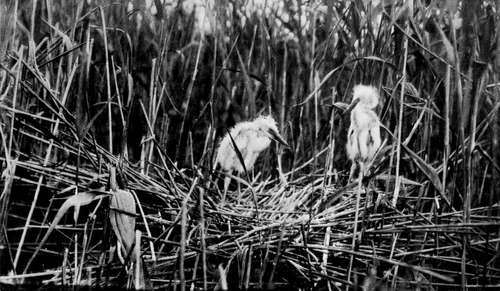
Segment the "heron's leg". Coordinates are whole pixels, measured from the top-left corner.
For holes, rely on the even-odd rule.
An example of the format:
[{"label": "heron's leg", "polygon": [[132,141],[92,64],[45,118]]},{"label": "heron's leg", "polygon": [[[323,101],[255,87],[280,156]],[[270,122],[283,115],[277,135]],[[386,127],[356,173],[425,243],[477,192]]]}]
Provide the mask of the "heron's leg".
[{"label": "heron's leg", "polygon": [[119,240],[117,238],[117,245],[116,243],[117,248],[116,246],[117,255],[119,259],[123,266],[125,264],[125,260],[122,253],[122,246]]},{"label": "heron's leg", "polygon": [[221,202],[222,207],[225,203],[226,194],[228,190],[231,180],[231,177],[227,176],[224,179],[224,187],[223,194]]},{"label": "heron's leg", "polygon": [[[371,204],[373,201],[373,195],[370,190],[370,185],[371,181],[368,181],[368,182],[364,190],[366,194],[365,205],[365,206]],[[361,166],[363,170],[363,174],[362,179],[367,176],[373,160],[368,160],[365,162],[360,164],[360,168]]]},{"label": "heron's leg", "polygon": [[356,167],[356,163],[354,160],[351,165],[350,174],[349,173],[348,183],[350,183],[352,181]]},{"label": "heron's leg", "polygon": [[361,161],[359,161],[359,176],[360,182],[359,180],[358,184],[361,190],[362,182],[363,178],[364,178],[366,173],[365,173],[367,168],[365,163]]},{"label": "heron's leg", "polygon": [[[366,165],[364,162],[360,161],[359,164],[360,169],[358,181],[357,193],[356,210],[356,214],[358,217],[359,219],[359,214],[360,202],[361,194],[364,190],[363,182],[364,176],[365,178]],[[361,233],[359,236],[359,241],[361,238]]]}]

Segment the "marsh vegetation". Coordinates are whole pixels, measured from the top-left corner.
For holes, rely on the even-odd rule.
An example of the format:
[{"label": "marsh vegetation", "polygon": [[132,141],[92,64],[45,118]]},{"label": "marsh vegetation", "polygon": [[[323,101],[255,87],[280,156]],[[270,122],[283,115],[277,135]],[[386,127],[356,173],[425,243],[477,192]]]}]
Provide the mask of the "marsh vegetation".
[{"label": "marsh vegetation", "polygon": [[[422,0],[346,1],[136,0],[112,1],[4,0],[0,4],[0,158],[2,174],[0,201],[0,283],[5,284],[39,284],[107,286],[184,290],[209,288],[333,290],[349,288],[370,290],[500,288],[499,237],[500,162],[499,91],[500,53],[498,43],[500,1],[446,1]],[[253,171],[234,177],[222,206],[222,171],[212,171],[218,143],[234,124],[260,116],[272,115],[288,148],[273,143],[256,161]],[[352,101],[355,84],[374,85],[380,96],[375,112],[381,122],[381,146],[361,182],[349,180],[350,163],[346,148],[350,117],[343,109]]]}]

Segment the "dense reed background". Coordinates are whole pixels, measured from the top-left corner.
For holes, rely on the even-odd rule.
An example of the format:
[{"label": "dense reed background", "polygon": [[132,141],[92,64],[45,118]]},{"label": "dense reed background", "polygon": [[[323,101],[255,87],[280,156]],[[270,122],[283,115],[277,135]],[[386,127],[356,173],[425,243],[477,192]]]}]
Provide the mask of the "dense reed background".
[{"label": "dense reed background", "polygon": [[[497,47],[500,1],[326,1],[242,1],[166,1],[111,1],[5,0],[0,3],[0,97],[2,192],[0,199],[0,278],[3,283],[19,283],[168,288],[219,288],[260,288],[289,287],[330,290],[343,286],[392,289],[500,287],[498,199],[500,191],[499,89],[500,51]],[[261,114],[273,114],[291,149],[274,146],[259,159],[253,181],[246,181],[243,205],[233,200],[223,208],[217,206],[221,192],[210,182],[213,154],[220,136],[235,123]],[[351,102],[353,85],[360,83],[371,84],[380,89],[381,101],[377,111],[384,126],[384,144],[365,182],[360,225],[362,239],[351,249],[356,185],[346,183],[350,165],[344,150],[349,119],[338,104]],[[111,249],[116,240],[108,220],[110,199],[72,203],[79,212],[54,218],[66,199],[76,193],[113,194],[118,187],[132,193],[137,207],[137,229],[142,231],[141,255],[144,273],[142,277],[122,266]],[[117,186],[112,182],[111,167],[117,168]],[[259,197],[255,210],[252,195]]]}]

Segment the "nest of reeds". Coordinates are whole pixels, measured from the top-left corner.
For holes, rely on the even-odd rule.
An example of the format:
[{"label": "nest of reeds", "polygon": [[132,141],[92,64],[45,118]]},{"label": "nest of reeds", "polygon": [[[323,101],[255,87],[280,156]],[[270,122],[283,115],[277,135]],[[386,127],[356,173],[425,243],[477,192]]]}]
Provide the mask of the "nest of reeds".
[{"label": "nest of reeds", "polygon": [[[496,206],[470,209],[471,223],[464,223],[463,211],[443,211],[419,196],[400,197],[400,204],[392,208],[389,198],[391,194],[380,191],[376,186],[383,178],[374,178],[359,192],[355,182],[344,187],[327,182],[328,176],[320,175],[290,179],[292,173],[285,173],[286,183],[271,179],[250,181],[240,187],[239,201],[234,188],[222,209],[217,203],[222,195],[218,187],[202,169],[180,170],[165,157],[163,165],[151,165],[149,169],[140,169],[86,139],[79,146],[80,150],[55,139],[45,141],[45,156],[52,147],[52,156],[63,152],[68,158],[63,163],[34,156],[3,161],[9,165],[4,174],[10,183],[11,206],[9,232],[17,231],[18,236],[11,235],[7,250],[17,264],[18,273],[2,277],[3,282],[24,283],[39,282],[63,285],[120,286],[154,288],[181,286],[200,288],[274,288],[288,286],[322,288],[349,285],[370,288],[391,286],[397,288],[436,287],[457,288],[464,278],[472,286],[497,285],[500,269],[489,262],[495,258],[498,238],[498,222],[486,214]],[[118,226],[140,230],[139,241],[132,233],[132,241],[122,260],[117,257],[117,241],[121,233],[113,231],[117,223],[111,223],[113,210],[121,215],[134,217],[132,224],[118,221]],[[137,213],[124,212],[111,202],[118,188],[130,194]],[[355,203],[358,192],[361,196],[361,210],[355,249],[352,245]],[[70,205],[80,209],[75,221],[67,207],[59,220],[55,220],[66,201],[86,195],[90,196]],[[38,193],[37,201],[30,203],[23,200],[22,193]],[[33,127],[26,127],[22,131],[26,138],[34,138]],[[81,151],[78,168],[69,161]],[[409,182],[405,185],[412,194],[411,188],[420,186]],[[79,176],[79,184],[75,186],[74,175]],[[462,273],[464,257],[466,270]],[[429,210],[422,211],[424,203]],[[254,195],[258,202],[255,208]],[[140,266],[142,274],[136,270]]]}]

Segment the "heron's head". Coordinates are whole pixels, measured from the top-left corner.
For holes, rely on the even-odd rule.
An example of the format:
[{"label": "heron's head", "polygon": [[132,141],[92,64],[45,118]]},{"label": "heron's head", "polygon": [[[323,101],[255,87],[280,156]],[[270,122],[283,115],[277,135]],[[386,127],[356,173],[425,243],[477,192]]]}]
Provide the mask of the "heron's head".
[{"label": "heron's head", "polygon": [[359,105],[364,107],[368,109],[373,109],[378,105],[379,95],[379,94],[376,88],[372,86],[364,85],[359,84],[359,85],[354,86],[353,91],[353,103],[357,102]]},{"label": "heron's head", "polygon": [[258,130],[263,132],[272,139],[278,142],[287,147],[290,147],[287,143],[279,133],[279,132],[276,121],[274,119],[271,115],[264,115],[257,117],[253,122],[256,126]]}]

